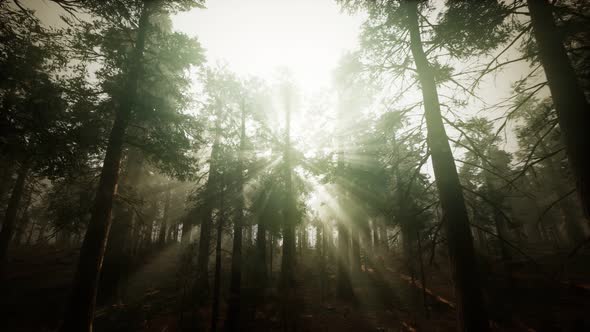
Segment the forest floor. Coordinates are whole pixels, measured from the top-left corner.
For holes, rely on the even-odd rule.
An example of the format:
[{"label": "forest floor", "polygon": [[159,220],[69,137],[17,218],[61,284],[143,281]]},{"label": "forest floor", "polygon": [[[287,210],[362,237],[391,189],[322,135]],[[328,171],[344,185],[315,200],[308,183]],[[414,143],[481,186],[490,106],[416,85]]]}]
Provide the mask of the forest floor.
[{"label": "forest floor", "polygon": [[[447,272],[427,264],[424,269],[426,287],[422,287],[422,281],[400,272],[400,262],[391,256],[386,263],[382,261],[373,268],[369,267],[353,279],[354,298],[346,301],[336,299],[334,286],[336,282],[334,271],[328,266],[323,280],[317,262],[313,259],[302,260],[297,269],[296,286],[292,295],[284,294],[272,286],[263,291],[250,287],[252,280],[245,278],[242,293],[241,331],[453,331],[456,327],[453,291]],[[590,274],[587,253],[579,253],[564,266],[565,258],[554,254],[536,258],[536,263],[515,262],[510,266],[513,278],[509,280],[504,277],[505,266],[496,262],[485,263],[486,298],[491,322],[495,331],[590,331]],[[179,270],[180,258],[178,247],[171,247],[145,261],[128,279],[125,300],[113,305],[99,306],[96,313],[95,331],[146,331],[153,332],[194,331],[207,331],[211,320],[210,305],[198,305],[191,300],[189,272]],[[6,279],[1,283],[0,312],[0,327],[7,332],[54,331],[58,325],[68,294],[78,253],[74,250],[49,247],[38,248],[14,248]],[[227,298],[228,271],[224,270],[222,282],[222,298]],[[222,300],[218,328],[223,329],[226,307]],[[229,257],[226,253],[223,262],[224,267],[229,267]],[[247,263],[244,275],[249,274]],[[304,257],[314,257],[311,252]]]}]

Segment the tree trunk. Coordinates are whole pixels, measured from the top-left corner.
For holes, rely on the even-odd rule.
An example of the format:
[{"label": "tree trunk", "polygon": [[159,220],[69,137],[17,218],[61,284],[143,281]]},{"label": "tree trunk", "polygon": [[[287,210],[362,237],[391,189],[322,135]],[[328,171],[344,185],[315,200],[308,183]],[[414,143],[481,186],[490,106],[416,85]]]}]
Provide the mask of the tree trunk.
[{"label": "tree trunk", "polygon": [[223,218],[221,215],[217,221],[216,245],[215,256],[215,268],[214,281],[212,310],[211,325],[211,331],[214,332],[217,330],[217,326],[219,315],[220,296],[221,282],[221,246],[222,244]]},{"label": "tree trunk", "polygon": [[[542,163],[549,172],[549,177],[547,181],[552,189],[557,195],[557,199],[562,198],[557,205],[559,208],[564,218],[566,232],[571,245],[576,246],[586,238],[581,222],[583,218],[583,213],[577,214],[578,209],[573,199],[576,199],[567,194],[568,190],[564,185],[564,178],[558,167],[555,164],[555,157],[559,158],[560,154],[551,158],[545,159]],[[539,145],[539,149],[544,155],[548,155],[551,152],[545,142],[541,141]],[[534,135],[538,139],[542,139],[538,133]]]},{"label": "tree trunk", "polygon": [[381,244],[381,248],[383,254],[388,253],[389,249],[389,239],[387,233],[387,227],[383,221],[379,226],[378,228],[380,233],[379,235]]},{"label": "tree trunk", "polygon": [[326,227],[325,223],[321,223],[317,228],[317,242],[316,249],[318,252],[319,259],[318,261],[319,265],[320,277],[320,289],[322,303],[324,301],[327,295],[328,275],[326,268]]},{"label": "tree trunk", "polygon": [[266,288],[268,277],[266,253],[266,227],[263,221],[259,220],[257,229],[256,246],[256,282],[258,287],[262,289]]},{"label": "tree trunk", "polygon": [[32,238],[35,228],[35,226],[36,224],[34,220],[33,221],[30,226],[27,237],[26,242],[25,242],[27,246],[32,244]]},{"label": "tree trunk", "polygon": [[116,193],[125,135],[131,116],[131,110],[135,103],[145,43],[149,20],[148,2],[145,0],[139,24],[136,44],[129,63],[130,67],[126,88],[127,95],[122,101],[120,107],[116,113],[109,139],[90,221],[82,246],[71,298],[60,331],[65,332],[92,332],[92,327],[98,282],[111,224],[111,214],[114,196]]},{"label": "tree trunk", "polygon": [[286,127],[285,138],[284,161],[286,200],[283,222],[283,249],[281,265],[280,287],[289,289],[294,287],[295,282],[294,278],[295,256],[295,232],[294,225],[295,205],[292,185],[291,152],[290,129],[290,122],[291,112],[290,97],[286,95]]},{"label": "tree trunk", "polygon": [[25,203],[22,209],[21,215],[19,219],[20,220],[17,231],[15,235],[15,244],[18,245],[25,243],[25,234],[28,227],[30,223],[29,209],[30,207],[33,194],[33,190],[29,189],[25,195]]},{"label": "tree trunk", "polygon": [[164,247],[168,241],[170,243],[170,233],[169,216],[170,210],[171,190],[169,186],[165,194],[165,199],[163,215],[160,228],[159,234],[159,238],[158,240],[160,247]]},{"label": "tree trunk", "polygon": [[0,202],[4,202],[5,197],[8,193],[13,181],[14,167],[12,164],[8,164],[7,160],[2,160],[0,163]]},{"label": "tree trunk", "polygon": [[361,262],[360,235],[358,229],[359,225],[354,225],[351,230],[352,246],[351,255],[351,275],[356,278],[360,275],[361,269]]},{"label": "tree trunk", "polygon": [[372,220],[372,242],[375,253],[379,247],[379,235],[378,228],[379,230],[378,219],[376,218]]},{"label": "tree trunk", "polygon": [[210,165],[207,184],[205,191],[205,202],[201,213],[201,222],[199,238],[199,248],[197,260],[197,281],[195,286],[195,290],[200,296],[199,300],[203,301],[209,296],[209,275],[208,271],[211,236],[212,214],[218,182],[217,168],[219,155],[221,132],[221,106],[217,105],[217,117],[215,125],[215,135],[210,158]]},{"label": "tree trunk", "polygon": [[458,321],[458,327],[460,331],[489,331],[489,325],[484,304],[469,222],[461,185],[459,179],[445,129],[443,124],[435,78],[422,46],[418,15],[418,1],[404,1],[407,12],[407,26],[410,37],[410,45],[422,91],[428,135],[427,136],[435,178],[446,223],[447,240],[452,273],[454,279]]},{"label": "tree trunk", "polygon": [[350,270],[349,266],[350,248],[350,236],[346,225],[341,221],[337,222],[338,234],[337,266],[337,290],[338,296],[344,299],[349,299],[353,297],[352,288],[350,280]]},{"label": "tree trunk", "polygon": [[274,237],[272,233],[270,235],[269,258],[269,276],[272,281],[273,273],[273,263],[274,251],[273,253],[274,245]]},{"label": "tree trunk", "polygon": [[[105,304],[112,300],[116,302],[122,300],[123,295],[127,278],[131,271],[133,247],[132,243],[139,240],[133,237],[133,226],[137,223],[135,210],[128,202],[119,202],[114,204],[114,213],[112,225],[112,231],[109,232],[108,239],[108,248],[105,249],[104,261],[100,275],[97,299],[99,304]],[[118,187],[123,188],[129,196],[137,195],[136,189],[141,179],[140,175],[143,168],[143,157],[139,150],[133,149],[127,153],[126,169],[121,178],[121,183]]]},{"label": "tree trunk", "polygon": [[182,226],[181,243],[184,245],[190,242],[191,238],[191,233],[194,226],[193,221],[191,218],[187,217],[185,218],[184,218],[182,222]]},{"label": "tree trunk", "polygon": [[560,128],[562,132],[570,167],[576,181],[577,188],[586,216],[590,216],[590,153],[590,132],[587,128],[590,123],[590,108],[583,91],[579,84],[559,33],[555,27],[552,11],[552,6],[545,0],[527,0],[534,34],[539,50],[539,56],[546,75],[551,93],[558,116]]},{"label": "tree trunk", "polygon": [[14,185],[6,210],[0,233],[0,278],[3,277],[6,261],[8,249],[16,224],[19,207],[26,183],[26,178],[29,172],[30,166],[30,161],[27,160],[22,163],[18,172],[18,176]]},{"label": "tree trunk", "polygon": [[239,320],[240,315],[242,260],[242,227],[244,211],[243,168],[244,157],[246,146],[246,133],[245,129],[246,113],[245,107],[242,103],[241,110],[241,120],[240,145],[238,158],[236,192],[237,190],[236,215],[234,220],[232,258],[230,288],[230,295],[228,307],[228,320],[227,331],[238,331],[240,327]]}]

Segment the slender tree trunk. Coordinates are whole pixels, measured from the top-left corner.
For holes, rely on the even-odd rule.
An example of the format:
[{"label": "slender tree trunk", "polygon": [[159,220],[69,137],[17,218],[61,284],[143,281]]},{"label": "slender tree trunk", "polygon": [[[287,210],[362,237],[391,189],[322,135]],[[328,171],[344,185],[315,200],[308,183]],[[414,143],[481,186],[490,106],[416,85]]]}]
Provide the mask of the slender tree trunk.
[{"label": "slender tree trunk", "polygon": [[294,287],[294,274],[295,254],[294,250],[295,246],[294,243],[295,237],[294,230],[292,225],[284,225],[283,230],[283,238],[281,268],[280,283],[281,287],[290,288]]},{"label": "slender tree trunk", "polygon": [[27,237],[26,242],[25,242],[27,246],[32,244],[32,238],[35,228],[36,223],[33,219],[33,221],[30,226]]},{"label": "slender tree trunk", "polygon": [[[217,331],[217,325],[219,317],[220,296],[221,282],[221,255],[222,235],[224,218],[221,215],[217,221],[217,226],[215,258],[215,268],[214,281],[212,310],[211,327],[211,331],[213,332]],[[221,210],[219,214],[224,214]]]},{"label": "slender tree trunk", "polygon": [[199,238],[199,250],[197,260],[197,281],[195,286],[195,290],[200,296],[200,301],[204,301],[208,297],[209,291],[209,273],[208,271],[210,250],[213,204],[215,197],[218,184],[218,178],[217,174],[218,170],[218,161],[219,147],[221,135],[220,121],[221,117],[221,106],[217,105],[217,119],[215,125],[215,136],[212,148],[210,160],[210,167],[208,177],[207,186],[205,190],[205,201],[201,216],[201,222]]},{"label": "slender tree trunk", "polygon": [[319,259],[320,281],[320,285],[321,297],[322,303],[325,299],[327,294],[328,276],[326,269],[326,257],[327,259],[326,252],[326,225],[322,222],[318,227],[318,244],[316,247],[318,251]]},{"label": "slender tree trunk", "polygon": [[355,277],[355,278],[359,276],[361,271],[361,262],[360,235],[358,229],[358,225],[354,225],[351,229],[352,246],[351,255],[352,253],[351,260],[351,275]]},{"label": "slender tree trunk", "polygon": [[367,219],[365,219],[362,224],[361,231],[361,257],[363,258],[362,263],[364,266],[364,271],[367,271],[368,266],[372,264],[370,256],[373,251],[372,247],[370,221]]},{"label": "slender tree trunk", "polygon": [[376,218],[372,220],[372,229],[373,249],[376,252],[379,247],[379,228],[378,221]]},{"label": "slender tree trunk", "polygon": [[171,191],[170,187],[166,190],[165,197],[164,209],[159,234],[159,238],[158,240],[160,247],[164,247],[168,241],[169,243],[170,241],[169,235],[170,233],[169,217],[170,209]]},{"label": "slender tree trunk", "polygon": [[272,233],[270,235],[269,258],[269,276],[272,281],[273,273],[273,263],[274,251],[273,253],[274,245],[274,237]]},{"label": "slender tree trunk", "polygon": [[495,187],[493,181],[489,172],[485,171],[485,179],[488,189],[488,197],[499,206],[493,206],[493,218],[494,224],[496,228],[496,232],[500,241],[499,242],[502,260],[505,264],[506,269],[508,274],[510,274],[510,265],[509,263],[512,259],[510,251],[505,242],[508,240],[507,235],[505,229],[505,222],[504,217],[500,209],[503,203],[503,199],[502,195]]},{"label": "slender tree trunk", "polygon": [[388,253],[389,249],[389,239],[387,233],[387,227],[383,221],[379,227],[381,248],[383,254]]},{"label": "slender tree trunk", "polygon": [[234,220],[232,258],[230,288],[230,294],[228,312],[228,320],[227,331],[238,331],[240,327],[239,320],[240,316],[241,288],[242,260],[242,227],[244,211],[243,174],[243,169],[244,157],[246,146],[246,133],[245,129],[246,113],[245,107],[242,103],[241,112],[240,146],[238,158],[237,177],[236,189],[237,193],[236,211],[236,215]]},{"label": "slender tree trunk", "polygon": [[292,185],[291,152],[290,129],[290,121],[291,113],[290,96],[286,96],[286,128],[285,137],[284,164],[286,197],[286,202],[283,221],[283,249],[281,265],[281,269],[280,284],[282,288],[290,289],[294,287],[295,281],[294,277],[295,257],[295,232],[294,225],[295,205]]},{"label": "slender tree trunk", "polygon": [[349,299],[353,297],[352,288],[350,280],[350,262],[349,264],[350,256],[350,236],[347,227],[343,222],[339,221],[337,224],[338,232],[337,269],[337,290],[338,296],[344,299]]},{"label": "slender tree trunk", "polygon": [[29,160],[23,161],[18,172],[18,176],[14,185],[6,210],[0,233],[0,278],[3,278],[6,261],[8,248],[16,225],[18,211],[23,194],[26,182],[26,179],[31,165]]},{"label": "slender tree trunk", "polygon": [[18,245],[23,244],[24,242],[25,233],[30,223],[29,211],[33,194],[33,190],[29,189],[26,193],[25,197],[25,203],[22,208],[22,212],[20,218],[20,220],[15,238],[15,244]]},{"label": "slender tree trunk", "polygon": [[483,299],[481,286],[466,207],[454,160],[443,123],[434,75],[422,46],[418,15],[418,1],[404,1],[407,12],[407,25],[410,37],[410,46],[418,74],[418,79],[421,85],[428,133],[428,140],[435,177],[443,212],[445,216],[447,239],[452,272],[454,280],[458,320],[458,327],[460,331],[489,331],[489,325]]},{"label": "slender tree trunk", "polygon": [[420,275],[422,287],[423,303],[426,317],[428,317],[429,316],[427,291],[425,290],[427,289],[425,273],[423,261],[423,256],[421,240],[420,231],[416,232],[416,236],[418,248],[418,255],[420,271]]},{"label": "slender tree trunk", "polygon": [[400,223],[402,239],[402,246],[403,256],[406,266],[408,273],[413,276],[415,273],[414,255],[413,250],[416,239],[411,228],[408,224],[409,220],[401,220]]},{"label": "slender tree trunk", "polygon": [[[395,163],[394,170],[396,181],[396,189],[398,210],[395,216],[401,229],[403,254],[407,270],[413,278],[415,274],[413,249],[416,239],[415,234],[416,234],[414,222],[406,213],[406,205],[409,198],[405,196],[411,192],[411,187],[413,184],[411,181],[407,183],[407,189],[403,184],[401,173],[399,167],[399,163]],[[394,133],[392,138],[395,154],[400,155],[400,150]]]},{"label": "slender tree trunk", "polygon": [[266,226],[262,220],[259,220],[257,229],[256,246],[256,283],[261,289],[266,288],[268,279],[267,262],[266,258],[267,254],[266,247],[267,249],[266,240]]},{"label": "slender tree trunk", "polygon": [[190,242],[191,238],[191,233],[194,226],[193,224],[193,220],[192,219],[187,217],[188,218],[184,218],[182,222],[182,226],[181,243],[184,245]]},{"label": "slender tree trunk", "polygon": [[590,216],[590,153],[590,131],[587,127],[590,123],[590,107],[580,86],[558,31],[555,26],[552,11],[552,7],[547,0],[527,0],[534,34],[539,50],[539,56],[545,72],[558,117],[563,139],[565,143],[570,167],[575,178],[578,191],[586,216]]},{"label": "slender tree trunk", "polygon": [[175,222],[174,222],[171,228],[171,242],[175,244],[178,242],[179,225]]},{"label": "slender tree trunk", "polygon": [[10,189],[12,182],[13,182],[14,166],[9,164],[4,160],[0,164],[0,202],[3,202]]},{"label": "slender tree trunk", "polygon": [[91,332],[99,277],[102,265],[111,223],[111,214],[114,196],[116,192],[123,149],[125,135],[131,116],[131,110],[134,106],[137,94],[137,90],[149,20],[148,2],[145,0],[139,24],[136,44],[130,60],[130,71],[128,75],[126,87],[127,96],[121,102],[120,107],[116,113],[109,139],[90,221],[82,246],[71,298],[60,331],[65,332]]}]

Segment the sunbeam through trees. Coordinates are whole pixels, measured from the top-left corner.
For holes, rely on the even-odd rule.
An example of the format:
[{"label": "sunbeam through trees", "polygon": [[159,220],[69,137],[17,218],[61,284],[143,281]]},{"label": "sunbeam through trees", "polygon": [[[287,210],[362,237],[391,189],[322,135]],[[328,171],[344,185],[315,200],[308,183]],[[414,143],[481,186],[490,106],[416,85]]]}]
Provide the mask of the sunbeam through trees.
[{"label": "sunbeam through trees", "polygon": [[590,133],[590,2],[583,0],[299,0],[8,0],[0,2],[0,237],[0,331],[138,331],[589,331],[590,323]]}]

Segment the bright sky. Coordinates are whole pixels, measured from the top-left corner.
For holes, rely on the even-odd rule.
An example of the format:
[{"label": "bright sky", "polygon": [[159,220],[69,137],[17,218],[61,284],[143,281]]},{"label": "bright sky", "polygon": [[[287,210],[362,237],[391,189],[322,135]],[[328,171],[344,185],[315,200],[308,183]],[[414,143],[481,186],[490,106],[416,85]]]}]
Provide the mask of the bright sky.
[{"label": "bright sky", "polygon": [[208,61],[212,64],[218,61],[225,61],[233,71],[241,75],[254,75],[270,81],[275,77],[276,69],[283,66],[289,67],[303,92],[309,93],[330,85],[332,71],[343,53],[356,48],[362,16],[352,16],[341,12],[338,4],[333,0],[214,0],[207,2],[207,9],[202,10],[198,9],[178,15],[173,19],[175,28],[199,39],[202,45],[207,51]]}]

